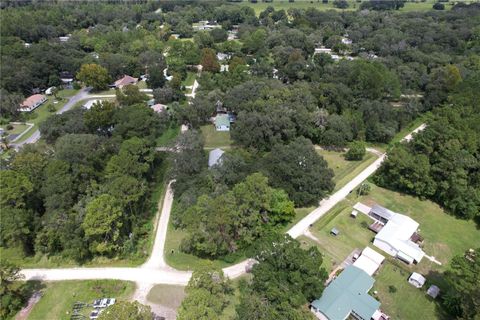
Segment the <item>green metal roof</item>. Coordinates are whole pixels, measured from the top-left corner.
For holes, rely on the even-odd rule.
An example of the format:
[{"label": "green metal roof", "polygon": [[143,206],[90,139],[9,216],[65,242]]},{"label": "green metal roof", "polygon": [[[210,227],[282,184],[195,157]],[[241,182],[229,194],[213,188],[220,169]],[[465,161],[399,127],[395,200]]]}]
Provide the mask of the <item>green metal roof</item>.
[{"label": "green metal roof", "polygon": [[230,126],[230,122],[229,118],[227,114],[220,114],[216,116],[215,121],[215,125],[218,126]]},{"label": "green metal roof", "polygon": [[314,300],[311,305],[331,320],[342,320],[347,318],[351,312],[361,319],[370,320],[375,311],[380,307],[380,303],[367,293],[372,287],[375,280],[362,270],[350,264],[334,281],[333,280],[324,291],[320,299]]}]

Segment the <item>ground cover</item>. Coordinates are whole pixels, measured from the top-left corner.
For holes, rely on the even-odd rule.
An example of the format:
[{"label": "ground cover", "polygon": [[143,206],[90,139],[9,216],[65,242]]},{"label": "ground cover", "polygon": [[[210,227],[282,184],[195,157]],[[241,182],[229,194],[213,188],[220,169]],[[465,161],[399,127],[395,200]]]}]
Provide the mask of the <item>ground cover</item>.
[{"label": "ground cover", "polygon": [[224,132],[216,131],[213,125],[209,124],[201,127],[201,132],[203,137],[205,141],[205,149],[212,149],[221,147],[226,148],[230,147],[233,143],[230,137],[230,132],[228,131]]},{"label": "ground cover", "polygon": [[[117,301],[128,300],[131,296],[135,288],[135,284],[131,282],[112,280],[92,280],[90,281],[69,281],[53,282],[47,283],[41,299],[33,308],[28,318],[30,320],[44,320],[49,319],[66,320],[71,318],[73,304],[76,302],[92,303],[94,299],[107,297],[116,298]],[[90,307],[84,307],[81,313],[87,317],[93,309]]]},{"label": "ground cover", "polygon": [[335,187],[334,191],[337,191],[377,159],[377,157],[368,151],[362,161],[349,161],[344,158],[345,152],[329,151],[321,149],[316,149],[317,153],[321,155],[327,162],[329,167],[334,171],[334,176],[333,180],[335,183]]},{"label": "ground cover", "polygon": [[164,306],[173,310],[177,310],[184,298],[186,294],[184,286],[170,285],[160,284],[162,285],[157,285],[153,287],[150,291],[147,296],[147,300],[155,304],[158,304]]},{"label": "ground cover", "polygon": [[159,137],[157,138],[156,143],[157,146],[167,146],[173,141],[174,141],[180,132],[180,127],[178,126],[171,126]]}]

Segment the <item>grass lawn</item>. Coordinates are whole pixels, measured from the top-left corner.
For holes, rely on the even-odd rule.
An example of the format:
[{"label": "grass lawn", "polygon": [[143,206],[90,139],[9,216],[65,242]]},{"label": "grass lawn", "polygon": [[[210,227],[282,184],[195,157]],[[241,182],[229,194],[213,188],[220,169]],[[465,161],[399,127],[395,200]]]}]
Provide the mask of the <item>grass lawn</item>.
[{"label": "grass lawn", "polygon": [[212,149],[220,147],[230,147],[232,143],[230,136],[230,132],[222,132],[216,131],[214,125],[206,125],[201,127],[201,132],[203,137],[205,141],[205,149]]},{"label": "grass lawn", "polygon": [[345,152],[330,151],[317,149],[317,153],[321,155],[327,162],[329,166],[334,172],[334,176],[333,180],[335,183],[335,187],[334,191],[336,191],[342,187],[377,159],[377,157],[371,153],[367,152],[363,160],[359,161],[347,161],[344,157]]},{"label": "grass lawn", "polygon": [[[111,297],[120,300],[128,300],[132,294],[135,288],[134,283],[130,282],[111,280],[71,281],[53,282],[47,283],[43,296],[38,303],[34,306],[28,319],[31,320],[42,320],[51,319],[62,320],[62,319],[69,320],[72,312],[72,305],[76,302],[92,303],[94,299],[105,297]],[[93,308],[87,307],[82,310],[82,314],[88,317]]]},{"label": "grass lawn", "polygon": [[10,124],[14,127],[10,130],[8,130],[6,129],[7,125],[4,125],[0,126],[6,133],[8,135],[16,134],[20,134],[28,128],[29,126],[25,124],[12,124],[12,123]]},{"label": "grass lawn", "polygon": [[187,75],[186,79],[182,81],[182,85],[185,86],[192,86],[194,82],[196,77],[196,73],[192,72],[189,71],[188,73],[187,71]]},{"label": "grass lawn", "polygon": [[306,207],[304,208],[295,208],[295,212],[296,214],[293,220],[284,227],[284,232],[287,232],[291,227],[297,223],[303,218],[315,209],[315,207]]},{"label": "grass lawn", "polygon": [[157,146],[167,146],[177,137],[180,132],[180,127],[178,126],[172,126],[174,127],[169,127],[161,136],[157,138],[156,143]]},{"label": "grass lawn", "polygon": [[[303,237],[299,238],[303,245],[316,244],[325,256],[325,265],[331,264],[329,271],[346,258],[351,251],[356,248],[362,249],[368,245],[375,249],[372,242],[375,234],[367,229],[372,220],[360,212],[356,219],[349,217],[353,206],[357,201],[368,205],[379,204],[394,211],[410,216],[420,224],[420,233],[424,238],[424,250],[427,255],[434,256],[442,263],[441,267],[425,258],[417,265],[407,265],[396,260],[380,250],[376,249],[386,257],[386,265],[380,270],[376,280],[375,288],[379,291],[377,298],[382,302],[382,308],[394,319],[434,319],[441,318],[433,302],[426,298],[423,292],[413,287],[410,288],[406,281],[410,273],[414,271],[421,273],[430,281],[442,287],[443,283],[442,274],[446,269],[452,257],[477,246],[480,233],[474,222],[461,220],[447,214],[436,204],[427,200],[423,201],[417,198],[385,189],[372,185],[372,190],[369,195],[360,197],[353,193],[337,205],[324,217],[314,224],[310,231],[317,238],[319,242]],[[332,236],[328,233],[334,226],[341,232],[337,237]],[[391,293],[387,287],[393,285],[398,289],[396,293]],[[411,305],[405,301],[412,301]]]},{"label": "grass lawn", "polygon": [[178,308],[186,295],[184,286],[169,285],[165,285],[157,285],[153,287],[150,291],[147,296],[147,300],[153,303],[161,305],[169,308],[175,310]]},{"label": "grass lawn", "polygon": [[[405,271],[389,262],[385,262],[380,271],[376,277],[376,281],[373,288],[370,293],[377,291],[375,298],[381,302],[381,309],[385,311],[393,319],[448,319],[437,306],[437,303],[425,294],[428,287],[428,283],[422,288],[418,289],[408,283],[407,280],[411,273]],[[389,287],[394,286],[397,290],[392,293]]]}]

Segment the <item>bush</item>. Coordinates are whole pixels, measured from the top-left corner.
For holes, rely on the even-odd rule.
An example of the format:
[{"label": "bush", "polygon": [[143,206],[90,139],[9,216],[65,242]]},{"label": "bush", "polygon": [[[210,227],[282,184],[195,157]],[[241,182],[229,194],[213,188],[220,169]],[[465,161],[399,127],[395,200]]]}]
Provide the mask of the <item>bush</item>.
[{"label": "bush", "polygon": [[397,292],[397,288],[393,285],[389,285],[388,289],[389,291],[389,293],[393,293]]},{"label": "bush", "polygon": [[350,144],[350,147],[348,151],[345,155],[345,159],[350,161],[354,160],[358,161],[363,159],[366,153],[366,149],[364,143],[360,141],[355,141]]},{"label": "bush", "polygon": [[359,196],[368,195],[370,193],[371,189],[371,188],[370,184],[366,183],[364,183],[360,185],[361,186],[357,189],[357,193]]},{"label": "bush", "polygon": [[444,4],[439,2],[438,2],[434,4],[433,7],[434,10],[444,10],[445,8]]},{"label": "bush", "polygon": [[349,5],[347,1],[345,0],[336,0],[333,2],[333,6],[340,9],[345,9],[349,7]]},{"label": "bush", "polygon": [[48,111],[52,113],[56,111],[56,107],[52,104],[49,104],[47,108]]},{"label": "bush", "polygon": [[9,131],[14,129],[13,125],[12,124],[8,124],[6,127],[7,131],[8,129]]}]

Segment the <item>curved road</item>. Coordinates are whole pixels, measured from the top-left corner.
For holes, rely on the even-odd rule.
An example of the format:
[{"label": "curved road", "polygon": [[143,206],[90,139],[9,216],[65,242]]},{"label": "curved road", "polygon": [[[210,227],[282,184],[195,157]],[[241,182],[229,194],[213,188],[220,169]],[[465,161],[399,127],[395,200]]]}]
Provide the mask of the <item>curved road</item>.
[{"label": "curved road", "polygon": [[[26,280],[43,280],[50,281],[96,279],[116,279],[136,282],[138,288],[134,296],[138,301],[146,301],[146,295],[151,287],[156,284],[163,284],[186,285],[191,277],[191,272],[175,270],[167,265],[164,260],[164,248],[171,208],[173,201],[173,195],[170,182],[167,187],[156,232],[155,240],[151,256],[144,265],[134,268],[117,268],[113,267],[99,268],[80,268],[44,269],[25,269],[21,271]],[[379,158],[338,191],[328,198],[321,201],[319,206],[290,229],[287,233],[295,238],[305,233],[310,226],[324,215],[335,205],[343,199],[355,188],[377,170],[386,157],[383,153]],[[244,274],[249,260],[222,269],[229,278],[234,278]],[[426,125],[422,124],[403,139],[407,141],[412,139],[412,134],[424,129]]]},{"label": "curved road", "polygon": [[[81,89],[78,93],[71,97],[67,103],[59,110],[55,113],[60,114],[61,114],[71,109],[78,102],[84,99],[88,98],[88,94],[91,89],[90,87],[86,87],[86,88]],[[40,131],[37,129],[31,136],[20,143],[12,143],[11,146],[18,150],[20,148],[24,145],[27,144],[36,143],[40,138]]]}]

